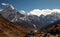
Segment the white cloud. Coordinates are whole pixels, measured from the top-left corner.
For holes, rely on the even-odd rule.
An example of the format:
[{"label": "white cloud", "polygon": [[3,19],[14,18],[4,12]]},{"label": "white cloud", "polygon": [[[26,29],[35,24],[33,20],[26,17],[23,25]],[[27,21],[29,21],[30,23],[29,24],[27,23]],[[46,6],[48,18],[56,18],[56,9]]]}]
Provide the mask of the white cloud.
[{"label": "white cloud", "polygon": [[52,13],[52,12],[56,13],[56,12],[60,13],[60,9],[51,9],[53,10],[47,9],[41,9],[43,10],[37,9],[35,9],[31,11],[27,14],[34,15],[40,16],[42,14],[45,16]]},{"label": "white cloud", "polygon": [[25,14],[25,11],[23,10],[18,11],[22,14]]},{"label": "white cloud", "polygon": [[31,11],[30,10],[29,14],[34,15],[38,15],[38,16],[42,14],[41,11],[42,13],[42,11],[38,9],[35,9]]},{"label": "white cloud", "polygon": [[60,14],[60,9],[54,9],[51,11],[55,12],[59,12]]},{"label": "white cloud", "polygon": [[3,3],[0,4],[4,5],[8,5],[9,4]]},{"label": "white cloud", "polygon": [[10,4],[4,3],[0,3],[5,6],[9,6],[13,9],[16,9]]}]

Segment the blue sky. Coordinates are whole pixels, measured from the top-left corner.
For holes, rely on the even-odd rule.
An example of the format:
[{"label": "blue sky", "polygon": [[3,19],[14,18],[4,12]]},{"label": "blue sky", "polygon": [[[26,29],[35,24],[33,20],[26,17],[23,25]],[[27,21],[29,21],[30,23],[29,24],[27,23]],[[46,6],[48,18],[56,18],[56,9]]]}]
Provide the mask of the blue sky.
[{"label": "blue sky", "polygon": [[4,7],[1,5],[1,3],[9,3],[13,5],[16,9],[21,10],[30,11],[34,9],[60,9],[60,0],[0,0],[0,5],[0,9]]}]

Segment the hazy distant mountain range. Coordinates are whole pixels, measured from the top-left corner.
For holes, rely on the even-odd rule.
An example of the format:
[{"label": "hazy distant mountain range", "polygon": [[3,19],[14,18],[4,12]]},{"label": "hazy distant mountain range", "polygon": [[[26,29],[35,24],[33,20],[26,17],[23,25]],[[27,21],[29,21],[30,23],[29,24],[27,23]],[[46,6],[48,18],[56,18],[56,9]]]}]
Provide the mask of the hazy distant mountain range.
[{"label": "hazy distant mountain range", "polygon": [[[1,15],[10,21],[20,25],[24,27],[34,28],[39,30],[47,26],[52,23],[53,23],[58,20],[60,20],[60,11],[59,13],[60,10],[57,9],[55,12],[55,10],[51,10],[53,11],[46,9],[48,10],[41,10],[41,11],[38,9],[36,9],[30,12],[26,12],[22,10],[23,11],[17,11],[11,4],[7,4],[3,3],[1,4],[7,7],[6,8],[2,10],[0,10]],[[42,14],[42,12],[43,12],[43,13]]]}]

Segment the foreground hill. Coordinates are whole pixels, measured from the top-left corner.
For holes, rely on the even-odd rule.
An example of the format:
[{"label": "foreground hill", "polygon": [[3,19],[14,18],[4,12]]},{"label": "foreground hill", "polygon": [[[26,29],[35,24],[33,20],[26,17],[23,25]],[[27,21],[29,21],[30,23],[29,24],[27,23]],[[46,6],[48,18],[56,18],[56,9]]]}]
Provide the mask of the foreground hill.
[{"label": "foreground hill", "polygon": [[0,37],[24,37],[26,33],[30,33],[28,32],[32,31],[34,30],[28,28],[24,28],[13,23],[9,21],[0,15]]}]

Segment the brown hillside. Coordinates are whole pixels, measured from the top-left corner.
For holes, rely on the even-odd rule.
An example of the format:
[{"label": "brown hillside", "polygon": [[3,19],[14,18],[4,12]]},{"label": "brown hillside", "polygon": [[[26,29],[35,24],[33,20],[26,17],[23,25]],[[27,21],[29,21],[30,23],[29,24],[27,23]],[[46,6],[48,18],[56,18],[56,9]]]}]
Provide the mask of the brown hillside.
[{"label": "brown hillside", "polygon": [[0,37],[24,37],[26,33],[29,33],[30,31],[34,31],[28,28],[24,28],[13,23],[7,20],[1,16],[0,17]]},{"label": "brown hillside", "polygon": [[60,20],[58,21],[57,21],[51,24],[52,26],[48,28],[47,27],[47,32],[53,35],[54,35],[58,34],[60,37]]},{"label": "brown hillside", "polygon": [[49,25],[52,25],[46,28],[48,29],[44,29],[43,33],[41,34],[47,34],[43,36],[46,37],[46,36],[51,37],[60,37],[60,20],[55,22]]}]

